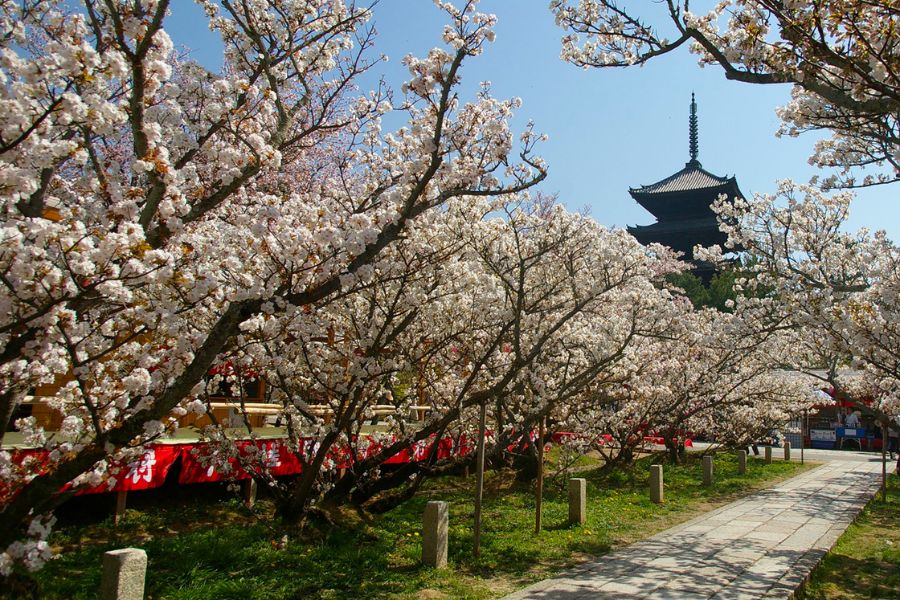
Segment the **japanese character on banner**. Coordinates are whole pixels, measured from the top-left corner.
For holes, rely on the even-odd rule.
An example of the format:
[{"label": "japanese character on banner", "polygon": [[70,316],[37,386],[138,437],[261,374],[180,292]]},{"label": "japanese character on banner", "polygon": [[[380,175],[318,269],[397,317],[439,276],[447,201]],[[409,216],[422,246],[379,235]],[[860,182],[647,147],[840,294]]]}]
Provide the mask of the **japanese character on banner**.
[{"label": "japanese character on banner", "polygon": [[425,459],[429,445],[428,441],[424,440],[420,440],[415,443],[413,453],[413,461],[419,461]]},{"label": "japanese character on banner", "polygon": [[277,442],[273,442],[264,447],[263,463],[266,468],[272,469],[281,466],[280,450]]},{"label": "japanese character on banner", "polygon": [[125,479],[131,479],[132,484],[136,484],[142,479],[150,484],[153,478],[153,466],[157,463],[155,450],[150,449],[137,461],[130,463],[130,470]]}]

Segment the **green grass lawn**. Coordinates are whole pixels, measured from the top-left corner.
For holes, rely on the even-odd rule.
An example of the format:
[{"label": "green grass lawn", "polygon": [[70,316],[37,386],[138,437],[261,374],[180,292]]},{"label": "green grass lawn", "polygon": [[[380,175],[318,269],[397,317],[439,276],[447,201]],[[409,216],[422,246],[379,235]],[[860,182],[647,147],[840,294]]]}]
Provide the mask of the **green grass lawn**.
[{"label": "green grass lawn", "polygon": [[[190,486],[177,488],[142,505],[138,498],[118,528],[106,520],[65,519],[50,541],[64,553],[36,575],[35,588],[43,598],[95,598],[98,591],[103,551],[130,546],[146,549],[149,559],[146,597],[159,599],[398,598],[495,598],[576,563],[649,535],[801,470],[799,463],[749,461],[747,475],[738,477],[735,457],[722,453],[716,457],[716,482],[713,488],[702,488],[699,458],[679,467],[665,466],[666,504],[656,506],[648,500],[649,456],[627,469],[605,474],[598,469],[578,472],[588,479],[588,517],[585,526],[568,526],[565,480],[546,481],[542,532],[535,537],[533,484],[517,484],[508,472],[487,473],[481,559],[472,557],[473,494],[474,478],[448,477],[430,482],[421,494],[387,514],[374,516],[347,511],[340,525],[309,528],[301,535],[282,543],[282,532],[271,518],[272,507],[263,499],[251,513],[235,500],[213,494],[198,498]],[[449,568],[436,570],[420,566],[421,518],[426,501],[438,499],[450,501]]]},{"label": "green grass lawn", "polygon": [[851,599],[874,598],[895,599],[900,597],[900,477],[891,474],[888,479],[888,489],[887,502],[882,502],[880,493],[868,505],[853,524],[851,524],[822,562],[812,573],[810,580],[797,597],[803,599]]}]

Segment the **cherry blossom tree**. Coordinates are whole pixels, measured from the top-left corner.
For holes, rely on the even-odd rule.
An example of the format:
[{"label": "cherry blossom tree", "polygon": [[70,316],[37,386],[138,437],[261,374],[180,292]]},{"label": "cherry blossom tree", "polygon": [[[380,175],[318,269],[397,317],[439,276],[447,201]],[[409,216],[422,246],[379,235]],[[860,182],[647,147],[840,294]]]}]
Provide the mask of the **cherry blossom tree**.
[{"label": "cherry blossom tree", "polygon": [[[559,250],[539,239],[517,242],[515,256],[520,257],[505,265],[495,259],[490,261],[491,269],[499,273],[516,268],[501,281],[531,283],[531,289],[506,284],[511,295],[528,308],[530,296],[540,301],[540,311],[528,316],[514,327],[510,346],[511,354],[519,352],[520,339],[534,338],[529,323],[554,333],[545,339],[539,355],[520,376],[509,392],[495,399],[492,414],[499,436],[495,450],[500,451],[513,445],[535,457],[531,434],[542,420],[549,420],[557,431],[583,432],[587,430],[576,421],[594,412],[599,390],[611,388],[625,380],[631,367],[629,349],[643,336],[661,334],[657,313],[665,310],[672,297],[658,285],[665,274],[683,266],[663,249],[657,247],[655,256],[620,231],[607,231],[584,217],[569,216],[573,224],[563,230],[557,223],[563,220],[557,211],[546,218],[549,226],[555,226]],[[530,256],[539,257],[538,250],[530,250],[534,244],[539,248],[553,248],[548,260],[529,266]]]},{"label": "cherry blossom tree", "polygon": [[641,64],[685,46],[700,57],[700,64],[720,67],[727,79],[754,84],[792,84],[792,101],[778,112],[784,123],[779,133],[793,136],[803,132],[821,130],[830,134],[831,138],[817,142],[810,162],[839,170],[822,181],[824,187],[853,187],[889,183],[900,177],[900,121],[900,42],[897,35],[900,13],[893,1],[830,0],[811,2],[799,0],[729,0],[718,2],[706,13],[691,12],[696,5],[688,0],[667,0],[656,6],[612,0],[554,0],[550,6],[558,24],[568,32],[562,39],[562,59],[583,67],[618,67]]},{"label": "cherry blossom tree", "polygon": [[[246,326],[231,361],[251,366],[265,376],[271,391],[270,400],[283,409],[279,420],[287,425],[288,446],[298,457],[303,469],[296,483],[280,483],[265,472],[257,473],[272,489],[282,517],[291,522],[304,514],[339,476],[334,451],[339,450],[346,466],[346,478],[361,478],[367,469],[376,470],[380,462],[371,467],[360,464],[372,444],[401,440],[384,458],[388,458],[421,440],[413,439],[419,428],[412,417],[422,411],[420,390],[437,357],[446,358],[450,345],[473,323],[450,317],[458,300],[482,292],[483,303],[492,300],[487,290],[475,290],[471,264],[460,258],[461,243],[449,226],[479,202],[468,199],[448,202],[446,211],[429,213],[409,226],[406,237],[385,250],[369,271],[338,298],[289,313],[263,315]],[[380,432],[370,432],[366,426],[376,418],[384,422]],[[214,439],[227,439],[221,427],[209,432]],[[423,441],[444,431],[423,433]],[[452,369],[452,362],[446,361],[442,369]],[[253,435],[249,425],[245,434]]]},{"label": "cherry blossom tree", "polygon": [[[700,57],[700,64],[720,67],[728,79],[755,84],[792,84],[792,101],[778,111],[784,124],[778,134],[794,135],[821,129],[832,136],[817,143],[811,163],[838,170],[817,183],[823,188],[846,188],[891,183],[900,177],[898,157],[898,21],[900,14],[893,2],[742,0],[724,0],[703,14],[693,13],[688,1],[667,1],[653,7],[609,0],[556,0],[550,4],[558,24],[569,32],[563,37],[561,58],[583,67],[621,67],[644,63],[686,45]],[[895,411],[891,362],[893,310],[886,299],[892,286],[895,249],[882,233],[849,235],[838,230],[849,209],[850,195],[827,197],[810,188],[785,182],[774,196],[762,196],[732,209],[720,205],[721,225],[732,233],[729,248],[744,248],[759,261],[748,278],[738,278],[738,286],[757,298],[738,298],[755,331],[790,329],[792,353],[782,356],[786,366],[810,372],[859,399],[865,396],[878,397],[873,409],[880,419]]]},{"label": "cherry blossom tree", "polygon": [[739,283],[745,288],[765,288],[766,294],[745,301],[757,310],[780,316],[792,329],[794,351],[786,365],[814,376],[856,402],[860,410],[872,412],[882,421],[900,412],[898,397],[898,322],[897,289],[900,279],[898,248],[882,231],[874,233],[864,230],[849,234],[843,227],[848,216],[852,193],[846,192],[828,195],[811,186],[782,182],[776,195],[758,195],[731,208],[722,203],[716,205],[729,236],[728,245],[743,244],[758,259],[752,268],[752,275]]},{"label": "cherry blossom tree", "polygon": [[[704,437],[731,445],[743,443],[751,432],[749,425],[770,429],[783,424],[813,401],[810,382],[778,369],[793,352],[782,327],[760,327],[756,313],[749,320],[740,308],[735,315],[710,309],[694,310],[683,296],[667,311],[655,312],[664,325],[657,334],[647,336],[632,348],[634,366],[628,379],[608,393],[609,401],[595,405],[594,439],[601,440],[604,433],[613,438],[598,448],[614,463],[631,460],[635,448],[649,435],[661,437],[672,462],[681,461],[686,437]],[[583,420],[588,411],[580,411],[579,419]]]},{"label": "cherry blossom tree", "polygon": [[[341,364],[335,385],[323,391],[342,423],[325,426],[316,451],[319,461],[292,491],[287,513],[294,514],[320,495],[328,504],[348,500],[382,510],[415,493],[426,477],[456,469],[474,459],[473,454],[437,459],[434,440],[446,436],[473,445],[482,408],[490,412],[489,461],[499,461],[510,446],[533,452],[531,432],[545,416],[559,419],[575,410],[575,401],[589,388],[612,384],[627,347],[648,330],[654,310],[670,296],[652,284],[677,264],[652,256],[624,232],[609,232],[584,216],[572,214],[557,205],[512,198],[504,205],[485,203],[475,212],[472,204],[452,204],[433,231],[445,230],[446,238],[461,243],[449,260],[437,261],[431,274],[419,264],[401,281],[391,282],[390,310],[364,310],[357,319],[375,339],[391,342],[376,348],[353,333],[352,352],[346,351],[342,362],[326,359],[327,364]],[[360,424],[370,418],[373,404],[386,397],[396,406],[374,453],[361,452],[373,436],[361,436]],[[326,468],[327,450],[336,440],[350,448],[351,466],[334,481],[333,469]],[[431,451],[423,460],[408,462],[388,472],[380,468],[384,461],[402,451],[415,450],[425,444]],[[316,372],[327,378],[325,363],[314,370],[293,363],[279,379]],[[416,374],[402,400],[391,389],[403,374]],[[429,416],[424,424],[411,422],[408,416],[424,403]],[[425,236],[416,236],[419,252],[430,243]],[[434,244],[423,254],[434,257]],[[405,242],[393,250],[405,251]]]},{"label": "cherry blossom tree", "polygon": [[31,418],[18,422],[29,444],[49,451],[47,463],[13,464],[9,452],[1,452],[0,567],[5,574],[18,560],[35,569],[47,555],[45,515],[77,489],[105,482],[110,458],[136,457],[145,443],[159,437],[202,397],[207,373],[242,345],[242,335],[264,328],[268,316],[291,315],[293,327],[306,333],[320,330],[320,309],[370,279],[374,266],[411,225],[456,199],[500,196],[525,190],[545,177],[544,165],[531,154],[538,137],[527,131],[518,142],[506,125],[519,100],[493,100],[487,88],[467,104],[456,93],[463,64],[493,39],[494,17],[442,4],[448,16],[443,48],[403,59],[411,74],[399,109],[409,116],[409,125],[390,135],[381,133],[381,116],[394,108],[383,91],[356,95],[353,82],[372,64],[370,10],[338,0],[201,1],[225,46],[225,67],[220,75],[176,58],[165,29],[169,0],[85,0],[77,10],[66,1],[0,2],[0,50],[4,83],[0,96],[0,162],[3,225],[0,234],[2,296],[0,413],[5,427],[26,394],[46,384],[58,387],[49,405],[64,416],[61,433],[50,436]]}]

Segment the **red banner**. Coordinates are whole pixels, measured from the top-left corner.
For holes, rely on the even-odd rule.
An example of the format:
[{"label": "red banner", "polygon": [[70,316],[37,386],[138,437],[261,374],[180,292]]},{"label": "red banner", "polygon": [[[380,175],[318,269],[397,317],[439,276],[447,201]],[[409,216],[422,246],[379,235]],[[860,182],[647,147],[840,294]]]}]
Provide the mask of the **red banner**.
[{"label": "red banner", "polygon": [[155,445],[147,448],[139,458],[123,466],[119,465],[111,465],[109,469],[110,476],[115,478],[116,482],[112,488],[106,483],[90,488],[84,488],[77,491],[76,495],[103,493],[111,491],[128,491],[158,488],[164,484],[167,474],[181,453],[181,447],[176,445]]},{"label": "red banner", "polygon": [[[202,442],[179,444],[158,444],[148,446],[139,458],[125,465],[112,465],[109,469],[110,477],[116,479],[112,488],[107,483],[79,490],[77,495],[150,489],[161,487],[174,464],[180,457],[181,463],[178,478],[180,484],[204,483],[248,479],[251,475],[241,466],[242,462],[251,472],[255,469],[277,476],[295,475],[301,471],[302,465],[297,455],[280,439],[269,440],[241,441],[236,443],[240,458],[232,456],[227,458],[228,470],[216,465],[222,460],[212,460],[210,453],[220,452],[213,444]],[[475,450],[476,440],[461,435],[457,440],[448,436],[437,441],[436,459],[441,460],[454,456],[464,456]],[[384,464],[399,464],[427,459],[436,440],[432,437],[412,444],[386,460]],[[27,469],[33,473],[45,471],[50,452],[40,449],[25,449],[12,452],[13,463],[20,465],[29,457],[38,461]],[[325,467],[348,468],[352,466],[351,447],[345,445],[331,448]],[[358,452],[360,460],[372,456],[396,441],[393,437],[383,443],[369,436],[367,446]],[[319,444],[311,440],[303,440],[306,453],[313,453]],[[563,433],[555,436],[555,441],[572,434]],[[0,489],[0,501],[5,494]],[[690,446],[690,440],[686,440],[686,445]]]},{"label": "red banner", "polygon": [[226,470],[221,466],[217,469],[215,465],[215,460],[211,458],[210,453],[212,449],[209,444],[196,444],[185,446],[182,452],[182,462],[178,480],[180,484],[218,482],[233,479],[246,479],[250,476],[240,468],[237,458],[231,457],[227,460],[230,469]]},{"label": "red banner", "polygon": [[230,456],[227,462],[230,468],[226,469],[221,466],[216,466],[216,461],[207,458],[210,451],[216,451],[208,444],[198,444],[185,447],[182,453],[182,466],[179,475],[179,483],[205,483],[249,478],[250,474],[241,466],[242,462],[252,470],[255,464],[259,464],[259,471],[278,476],[292,475],[300,472],[302,465],[297,456],[280,440],[259,440],[255,441],[243,441],[236,444],[242,459]]},{"label": "red banner", "polygon": [[[302,465],[296,454],[289,449],[281,440],[265,440],[252,443],[258,449],[257,454],[251,464],[259,464],[259,470],[277,476],[295,475],[301,471]],[[247,442],[242,448],[242,454],[249,456],[248,450],[252,448],[251,442]]]}]

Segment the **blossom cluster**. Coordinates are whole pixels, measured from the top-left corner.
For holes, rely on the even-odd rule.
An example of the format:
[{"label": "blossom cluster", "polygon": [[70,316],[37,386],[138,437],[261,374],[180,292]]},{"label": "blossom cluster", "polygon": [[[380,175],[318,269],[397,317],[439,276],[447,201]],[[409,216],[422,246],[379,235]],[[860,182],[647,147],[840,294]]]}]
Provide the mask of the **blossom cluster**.
[{"label": "blossom cluster", "polygon": [[758,291],[742,301],[742,310],[758,313],[760,323],[769,322],[789,332],[789,342],[795,351],[784,357],[786,366],[816,377],[823,388],[832,388],[883,419],[900,413],[900,360],[900,306],[896,303],[900,286],[900,249],[881,231],[846,232],[845,225],[853,195],[849,192],[827,194],[813,186],[782,181],[776,194],[762,195],[735,203],[720,202],[715,206],[729,236],[728,245],[745,247],[756,259],[746,278],[737,282],[744,288]]},{"label": "blossom cluster", "polygon": [[[478,13],[474,2],[460,10],[445,6],[452,35],[445,49],[408,62],[412,72],[401,104],[410,124],[392,134],[381,133],[381,117],[393,108],[388,89],[356,93],[355,80],[379,59],[370,58],[374,37],[369,10],[335,0],[258,0],[236,3],[201,2],[225,49],[225,67],[217,74],[177,55],[166,31],[169,1],[49,2],[0,2],[0,216],[0,354],[0,412],[5,433],[26,401],[39,401],[60,417],[59,431],[52,434],[33,416],[15,423],[29,446],[46,449],[48,461],[14,462],[8,452],[0,453],[3,496],[0,543],[5,559],[37,562],[41,555],[12,544],[29,534],[29,525],[68,496],[56,492],[72,481],[75,489],[109,482],[108,464],[140,456],[143,445],[167,434],[187,412],[204,411],[209,388],[238,375],[254,357],[242,346],[289,329],[299,341],[320,330],[327,305],[346,301],[381,273],[403,272],[402,256],[389,252],[395,242],[428,230],[450,202],[473,196],[486,200],[522,192],[545,177],[545,166],[533,153],[538,136],[515,137],[507,124],[520,101],[493,99],[487,89],[466,104],[457,95],[464,60],[479,55],[492,38],[493,17]],[[214,369],[234,357],[232,373]]]}]

